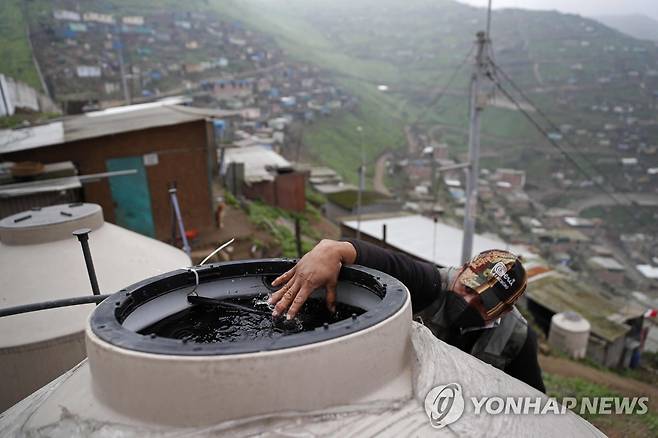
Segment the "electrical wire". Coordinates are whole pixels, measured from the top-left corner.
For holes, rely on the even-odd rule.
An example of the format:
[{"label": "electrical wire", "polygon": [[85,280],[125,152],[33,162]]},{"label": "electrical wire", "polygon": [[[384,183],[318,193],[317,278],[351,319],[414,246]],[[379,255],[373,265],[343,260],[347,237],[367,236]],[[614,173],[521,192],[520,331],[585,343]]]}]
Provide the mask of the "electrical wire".
[{"label": "electrical wire", "polygon": [[471,56],[473,52],[475,46],[473,44],[467,53],[460,63],[456,66],[448,80],[441,90],[430,102],[427,106],[431,107],[437,104],[443,97],[447,93],[448,89],[457,76],[457,75],[467,62]]},{"label": "electrical wire", "polygon": [[[560,128],[547,116],[545,112],[541,110],[517,84],[512,80],[510,76],[495,63],[491,62],[492,65],[497,73],[500,73],[503,77],[512,87],[528,104],[532,106],[534,111],[538,114],[545,120],[552,130],[556,131],[560,131]],[[596,166],[592,163],[572,144],[569,141],[563,140],[563,142],[573,149],[574,153],[578,155],[583,161],[587,161],[593,171],[594,170],[600,177],[607,178],[604,174],[596,168]]]},{"label": "electrical wire", "polygon": [[[560,129],[528,96],[512,79],[503,69],[491,60],[491,64],[496,73],[500,73],[503,77],[524,100],[532,107],[534,111],[542,117],[554,131],[559,131]],[[572,144],[568,141],[564,141],[579,157],[583,161],[587,162],[590,168],[600,177],[604,179],[608,178]],[[616,204],[625,208],[627,204],[633,204],[634,201],[630,198],[620,193],[620,198],[626,201],[624,205],[614,194],[605,192],[614,199]],[[603,186],[598,183],[590,176],[587,177],[599,186]]]},{"label": "electrical wire", "polygon": [[[489,77],[500,91],[516,106],[518,110],[548,141],[556,149],[584,175],[590,180],[605,194],[612,199],[615,204],[621,207],[624,212],[637,224],[643,227],[648,225],[641,221],[631,212],[627,209],[627,205],[622,202],[602,184],[590,175],[589,171],[563,147],[549,136],[548,132],[530,115],[512,95],[508,92],[494,75],[490,75]],[[530,105],[536,110],[535,106],[529,102]]]}]

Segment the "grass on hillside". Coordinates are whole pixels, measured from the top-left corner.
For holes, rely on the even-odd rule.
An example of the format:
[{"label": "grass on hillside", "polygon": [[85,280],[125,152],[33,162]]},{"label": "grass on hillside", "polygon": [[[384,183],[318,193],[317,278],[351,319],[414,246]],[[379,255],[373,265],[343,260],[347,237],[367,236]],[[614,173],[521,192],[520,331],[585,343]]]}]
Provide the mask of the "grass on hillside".
[{"label": "grass on hillside", "polygon": [[41,89],[41,85],[36,68],[33,63],[32,54],[27,35],[26,23],[21,6],[21,0],[2,0],[2,5],[0,13],[0,60],[0,72],[17,80],[19,80],[39,90]]},{"label": "grass on hillside", "polygon": [[[559,401],[566,397],[574,397],[578,400],[576,407],[572,409],[574,413],[579,414],[583,398],[606,397],[623,397],[622,395],[604,386],[577,377],[566,377],[545,373],[544,380],[548,396],[556,397]],[[582,417],[591,422],[605,432],[612,434],[612,432],[621,432],[626,436],[649,436],[658,433],[658,414],[650,411],[641,415],[609,415],[591,414],[585,409]],[[642,393],[636,396],[641,397]]]},{"label": "grass on hillside", "polygon": [[260,201],[253,201],[248,204],[247,212],[250,221],[259,227],[271,233],[274,239],[281,249],[283,257],[289,257],[293,258],[298,256],[296,246],[296,242],[294,232],[294,223],[295,219],[299,219],[301,228],[302,240],[302,253],[304,254],[312,249],[321,238],[316,230],[312,227],[311,222],[319,218],[320,214],[315,208],[307,204],[307,211],[304,213],[292,213],[266,204]]}]

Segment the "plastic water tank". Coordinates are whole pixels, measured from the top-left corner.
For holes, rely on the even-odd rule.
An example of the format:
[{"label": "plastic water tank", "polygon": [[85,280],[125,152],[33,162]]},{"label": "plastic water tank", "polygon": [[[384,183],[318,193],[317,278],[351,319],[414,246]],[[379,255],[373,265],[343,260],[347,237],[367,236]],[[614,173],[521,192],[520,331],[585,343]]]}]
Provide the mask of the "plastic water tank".
[{"label": "plastic water tank", "polygon": [[556,314],[552,317],[548,340],[549,345],[565,352],[574,358],[585,358],[587,347],[591,327],[589,322],[576,312],[569,311]]},{"label": "plastic water tank", "polygon": [[[89,243],[102,294],[113,293],[148,276],[191,265],[191,261],[185,253],[169,245],[105,222],[100,205],[85,203],[74,203],[37,208],[0,219],[0,276],[2,283],[0,290],[0,307],[9,307],[92,294],[80,244],[72,234],[75,229],[90,228]],[[0,392],[0,412],[4,410],[80,362],[85,357],[84,330],[87,319],[95,305],[89,304],[16,315],[0,318],[0,374],[3,386]]]}]

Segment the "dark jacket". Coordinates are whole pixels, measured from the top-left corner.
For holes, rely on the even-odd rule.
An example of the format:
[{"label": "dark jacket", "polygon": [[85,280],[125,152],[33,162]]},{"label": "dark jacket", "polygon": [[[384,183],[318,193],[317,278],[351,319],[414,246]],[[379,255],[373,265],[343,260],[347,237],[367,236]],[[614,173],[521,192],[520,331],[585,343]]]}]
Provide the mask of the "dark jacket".
[{"label": "dark jacket", "polygon": [[360,240],[348,240],[355,248],[357,253],[356,264],[373,268],[388,273],[403,282],[410,291],[413,312],[422,319],[423,323],[440,339],[502,370],[512,376],[543,392],[545,389],[537,356],[537,343],[536,334],[529,327],[517,309],[504,315],[496,327],[473,330],[463,333],[447,326],[444,315],[444,308],[446,291],[442,290],[440,273],[435,265],[417,261],[403,254],[387,250]]}]

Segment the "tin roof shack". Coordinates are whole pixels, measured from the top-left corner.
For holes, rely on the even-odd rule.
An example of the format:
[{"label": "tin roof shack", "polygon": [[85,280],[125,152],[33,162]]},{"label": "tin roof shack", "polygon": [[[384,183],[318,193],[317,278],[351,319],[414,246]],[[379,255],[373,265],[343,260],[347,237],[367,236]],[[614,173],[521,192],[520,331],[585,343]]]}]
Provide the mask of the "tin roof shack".
[{"label": "tin roof shack", "polygon": [[212,126],[206,121],[213,117],[228,117],[230,113],[179,106],[164,102],[153,103],[113,108],[80,116],[69,117],[42,127],[0,132],[0,153],[3,159],[14,161],[35,161],[51,163],[67,160],[74,161],[81,175],[135,169],[137,174],[106,179],[84,185],[84,200],[100,204],[108,221],[148,236],[164,240],[171,236],[171,208],[168,188],[173,181],[177,184],[181,209],[186,227],[201,229],[213,226],[211,180],[216,167],[215,150]]},{"label": "tin roof shack", "polygon": [[508,188],[512,191],[518,191],[523,190],[526,180],[526,176],[525,171],[521,170],[502,168],[498,168],[493,176],[494,181],[508,183],[500,187]]},{"label": "tin roof shack", "polygon": [[591,323],[591,329],[586,356],[602,365],[609,367],[628,367],[632,356],[639,348],[639,343],[643,309],[633,306],[623,306],[589,288],[583,283],[552,272],[530,278],[526,294],[528,309],[539,326],[548,334],[551,319],[554,314],[567,311],[576,311]]},{"label": "tin roof shack", "polygon": [[305,189],[308,172],[297,171],[286,159],[267,147],[257,145],[233,148],[226,148],[225,153],[225,158],[228,169],[225,178],[225,183],[231,192],[235,194],[241,194],[250,199],[259,199],[270,205],[291,211],[304,212],[306,208],[306,200]]},{"label": "tin roof shack", "polygon": [[591,239],[581,232],[579,230],[567,228],[562,228],[560,229],[551,229],[542,231],[537,233],[537,236],[542,247],[553,252],[579,252],[588,245]]},{"label": "tin roof shack", "polygon": [[624,285],[625,277],[625,268],[615,259],[611,257],[607,257],[595,256],[588,259],[588,264],[595,275],[599,280],[613,287],[620,287]]}]

